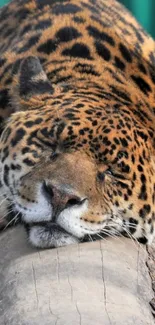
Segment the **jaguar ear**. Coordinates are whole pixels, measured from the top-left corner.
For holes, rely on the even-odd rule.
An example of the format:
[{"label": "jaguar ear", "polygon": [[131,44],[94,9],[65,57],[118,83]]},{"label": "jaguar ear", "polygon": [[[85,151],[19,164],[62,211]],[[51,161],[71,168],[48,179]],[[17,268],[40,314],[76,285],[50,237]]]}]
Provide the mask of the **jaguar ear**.
[{"label": "jaguar ear", "polygon": [[11,103],[15,111],[23,110],[28,109],[32,109],[36,108],[41,105],[47,95],[53,95],[54,90],[44,71],[38,58],[34,56],[29,56],[21,62],[18,73],[14,77],[13,85],[10,91]]}]

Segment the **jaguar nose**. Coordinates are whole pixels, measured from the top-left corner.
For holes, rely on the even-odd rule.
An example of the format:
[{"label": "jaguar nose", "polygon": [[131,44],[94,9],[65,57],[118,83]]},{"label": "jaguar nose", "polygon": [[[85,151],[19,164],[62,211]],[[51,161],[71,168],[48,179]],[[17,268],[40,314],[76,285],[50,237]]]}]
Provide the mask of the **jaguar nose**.
[{"label": "jaguar nose", "polygon": [[45,196],[51,204],[54,211],[54,213],[59,213],[63,210],[70,207],[79,206],[86,200],[86,198],[82,198],[74,194],[72,194],[71,190],[65,189],[65,187],[62,189],[58,189],[55,185],[49,184],[44,181],[43,184],[43,192]]}]

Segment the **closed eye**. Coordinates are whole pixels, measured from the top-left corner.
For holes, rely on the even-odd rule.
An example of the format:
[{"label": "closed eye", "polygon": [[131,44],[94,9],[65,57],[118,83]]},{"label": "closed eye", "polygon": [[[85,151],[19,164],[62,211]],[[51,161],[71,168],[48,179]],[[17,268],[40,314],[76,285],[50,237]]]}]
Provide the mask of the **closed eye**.
[{"label": "closed eye", "polygon": [[107,174],[116,178],[119,179],[125,180],[127,178],[123,177],[125,176],[114,171],[109,168],[105,171],[105,174]]}]

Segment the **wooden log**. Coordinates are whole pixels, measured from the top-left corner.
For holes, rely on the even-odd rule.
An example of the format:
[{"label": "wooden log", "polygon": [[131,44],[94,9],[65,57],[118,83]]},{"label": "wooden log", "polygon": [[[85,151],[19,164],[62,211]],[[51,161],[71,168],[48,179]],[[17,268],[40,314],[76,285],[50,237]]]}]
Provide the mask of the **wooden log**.
[{"label": "wooden log", "polygon": [[153,296],[151,282],[146,264],[147,253],[144,246],[140,247],[129,239],[122,238],[114,239],[109,238],[105,240],[54,249],[44,250],[37,250],[29,246],[26,240],[26,236],[24,230],[20,227],[9,230],[3,233],[0,238],[0,324],[9,325],[124,325],[154,325],[154,320],[149,307],[149,302]]}]

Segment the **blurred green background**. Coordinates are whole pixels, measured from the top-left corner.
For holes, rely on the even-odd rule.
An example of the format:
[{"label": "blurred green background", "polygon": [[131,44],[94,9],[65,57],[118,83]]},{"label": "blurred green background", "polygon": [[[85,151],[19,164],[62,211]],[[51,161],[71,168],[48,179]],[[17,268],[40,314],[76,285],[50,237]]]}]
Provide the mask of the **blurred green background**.
[{"label": "blurred green background", "polygon": [[[155,0],[118,0],[121,2],[132,12],[137,19],[148,32],[155,38]],[[0,0],[0,6],[2,6],[10,1],[8,0]]]}]

